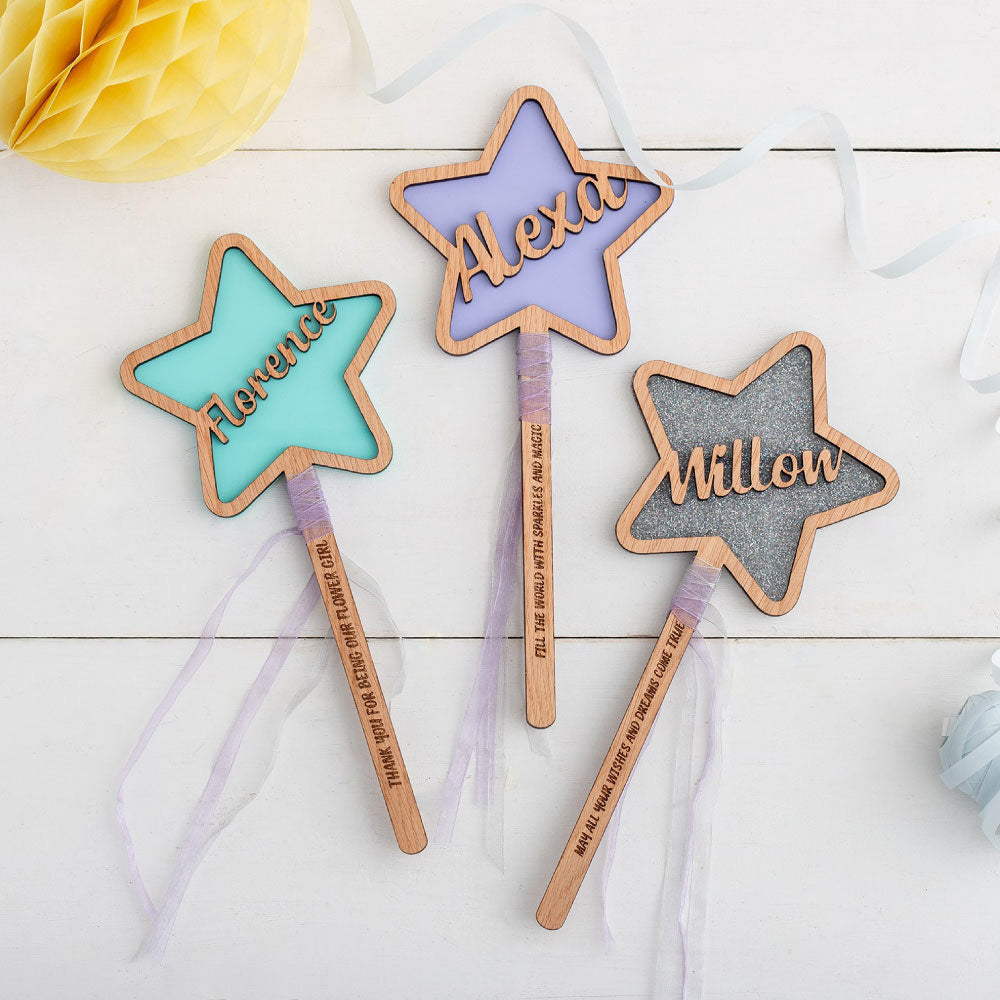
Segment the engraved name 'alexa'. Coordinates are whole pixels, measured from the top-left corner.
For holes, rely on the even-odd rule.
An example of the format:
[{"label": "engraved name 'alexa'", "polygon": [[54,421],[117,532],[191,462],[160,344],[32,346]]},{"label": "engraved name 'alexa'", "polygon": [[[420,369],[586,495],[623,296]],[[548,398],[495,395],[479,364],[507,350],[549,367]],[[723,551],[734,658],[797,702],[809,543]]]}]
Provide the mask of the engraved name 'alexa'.
[{"label": "engraved name 'alexa'", "polygon": [[[486,212],[476,213],[475,221],[479,231],[466,222],[456,228],[454,244],[458,275],[464,299],[468,303],[472,298],[470,279],[478,273],[484,273],[494,286],[498,286],[507,278],[518,274],[526,259],[539,259],[564,245],[567,234],[580,233],[586,224],[600,221],[605,209],[619,210],[627,201],[628,185],[624,180],[622,194],[616,194],[607,174],[584,175],[577,185],[575,197],[579,218],[574,221],[568,217],[568,213],[577,214],[573,209],[567,209],[567,192],[561,192],[555,197],[553,206],[538,206],[537,214],[528,214],[521,218],[515,228],[514,239],[519,255],[516,262],[509,262],[501,248],[493,226]],[[551,222],[551,232],[544,243],[539,242],[543,227],[539,215]],[[474,264],[469,265],[467,251],[473,256]]]},{"label": "engraved name 'alexa'", "polygon": [[257,367],[247,378],[245,383],[230,394],[236,414],[216,392],[200,410],[199,414],[211,433],[224,445],[229,439],[221,426],[224,420],[233,427],[242,427],[247,418],[256,411],[259,402],[268,399],[267,382],[284,379],[302,356],[309,350],[312,343],[320,338],[324,330],[336,317],[336,304],[332,301],[313,303],[310,313],[305,313],[300,317],[299,332],[289,331],[276,343],[274,351],[267,355],[261,367]]},{"label": "engraved name 'alexa'", "polygon": [[672,451],[664,458],[666,477],[673,503],[678,505],[684,502],[693,478],[696,497],[702,501],[712,496],[722,497],[735,493],[764,492],[773,486],[783,490],[801,480],[808,485],[816,485],[821,474],[826,482],[834,482],[840,470],[842,451],[838,448],[835,459],[828,448],[821,449],[818,454],[806,449],[799,454],[788,452],[778,455],[771,465],[768,476],[762,469],[761,438],[754,436],[751,440],[749,462],[749,481],[744,482],[744,442],[736,438],[730,446],[719,444],[712,448],[710,458],[706,459],[705,451],[701,446],[691,449],[685,473],[681,475],[680,460],[677,451]]}]

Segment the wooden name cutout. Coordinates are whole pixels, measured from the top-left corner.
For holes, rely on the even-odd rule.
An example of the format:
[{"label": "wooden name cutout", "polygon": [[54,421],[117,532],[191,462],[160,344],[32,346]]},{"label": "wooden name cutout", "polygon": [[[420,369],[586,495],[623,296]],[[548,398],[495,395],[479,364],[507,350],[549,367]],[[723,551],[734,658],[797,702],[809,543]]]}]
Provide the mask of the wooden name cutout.
[{"label": "wooden name cutout", "polygon": [[[623,192],[619,195],[615,193],[608,174],[598,173],[581,178],[576,190],[576,201],[581,215],[577,221],[570,221],[567,216],[567,192],[561,192],[556,196],[553,207],[538,206],[537,213],[552,222],[552,230],[548,242],[541,246],[535,244],[542,231],[542,224],[537,214],[528,214],[521,218],[515,229],[515,241],[520,256],[515,265],[509,262],[501,249],[492,224],[486,212],[477,213],[475,219],[479,232],[466,222],[457,227],[454,242],[459,261],[459,274],[464,299],[467,304],[472,298],[470,279],[478,273],[484,273],[495,287],[520,271],[526,259],[539,259],[564,245],[567,233],[580,233],[587,222],[597,222],[602,218],[605,207],[618,211],[627,202],[628,182],[623,179]],[[476,264],[469,266],[466,249],[470,250]]]},{"label": "wooden name cutout", "polygon": [[[325,328],[335,320],[337,312],[335,301],[313,303],[311,313],[302,314],[298,328],[306,340],[300,339],[294,331],[287,332],[284,338],[276,344],[275,351],[266,356],[263,369],[259,367],[245,380],[248,385],[239,387],[232,395],[233,403],[242,416],[236,417],[216,392],[201,409],[199,415],[213,435],[224,445],[229,439],[220,426],[224,418],[233,427],[242,427],[247,417],[256,410],[258,401],[266,399],[268,394],[262,383],[275,379],[279,380],[285,377],[298,360],[294,347],[302,354],[307,352],[312,342],[318,340]],[[310,317],[317,325],[313,330],[309,324]],[[213,416],[212,409],[220,411]],[[328,307],[333,310],[328,315]]]},{"label": "wooden name cutout", "polygon": [[761,477],[761,437],[754,436],[751,440],[750,455],[750,484],[743,483],[743,457],[744,445],[742,439],[737,439],[732,443],[728,485],[725,478],[727,470],[725,460],[730,451],[728,445],[714,445],[707,466],[703,447],[692,448],[685,473],[681,477],[679,455],[675,450],[666,455],[666,474],[673,503],[679,505],[685,501],[689,485],[693,475],[697,499],[705,500],[713,495],[723,497],[733,493],[742,495],[753,491],[762,493],[772,486],[782,489],[796,484],[800,475],[808,485],[815,485],[821,472],[826,482],[834,482],[840,470],[842,450],[838,448],[835,461],[829,449],[823,448],[816,457],[811,450],[804,450],[800,456],[790,453],[782,453],[773,462],[769,479],[765,482]]}]

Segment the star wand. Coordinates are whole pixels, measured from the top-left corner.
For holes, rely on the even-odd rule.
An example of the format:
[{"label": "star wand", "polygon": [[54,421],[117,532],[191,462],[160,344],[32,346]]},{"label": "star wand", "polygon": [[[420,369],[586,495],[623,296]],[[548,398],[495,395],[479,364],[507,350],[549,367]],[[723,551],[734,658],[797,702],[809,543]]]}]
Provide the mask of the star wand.
[{"label": "star wand", "polygon": [[365,473],[381,472],[392,456],[390,440],[359,378],[395,310],[395,296],[385,283],[368,281],[301,291],[290,283],[248,238],[234,234],[219,238],[212,247],[198,321],[129,354],[121,365],[121,378],[127,390],[195,426],[203,496],[209,509],[222,517],[240,513],[277,478],[284,474],[298,526],[303,536],[399,848],[409,854],[420,852],[428,842],[314,465]]},{"label": "star wand", "polygon": [[562,927],[615,810],[689,644],[697,644],[700,657],[712,661],[698,629],[723,568],[727,568],[757,606],[768,615],[783,615],[798,602],[816,530],[888,503],[896,494],[899,479],[890,465],[828,424],[825,352],[818,338],[800,331],[786,337],[735,378],[727,379],[659,361],[645,363],[635,374],[633,387],[660,458],[616,524],[618,541],[627,549],[639,553],[695,551],[675,596],[666,621],[535,915],[541,926],[553,930]]},{"label": "star wand", "polygon": [[[392,206],[447,259],[436,325],[436,341],[450,355],[466,354],[517,330],[520,439],[526,719],[535,728],[549,727],[556,718],[554,587],[551,448],[551,332],[559,333],[596,352],[611,355],[626,346],[630,330],[618,257],[672,205],[673,190],[647,181],[636,167],[585,160],[550,95],[539,87],[521,87],[509,99],[481,156],[473,161],[407,171],[394,179],[389,193]],[[496,620],[488,621],[484,636],[503,631],[507,618],[495,599],[490,602]]]}]

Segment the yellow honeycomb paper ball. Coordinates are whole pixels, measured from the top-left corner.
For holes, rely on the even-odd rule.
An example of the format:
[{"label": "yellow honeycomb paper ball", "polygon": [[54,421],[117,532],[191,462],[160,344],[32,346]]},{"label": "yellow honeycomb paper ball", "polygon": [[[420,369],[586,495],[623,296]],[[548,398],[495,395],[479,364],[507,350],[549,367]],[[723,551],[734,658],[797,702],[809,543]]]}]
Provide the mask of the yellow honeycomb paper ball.
[{"label": "yellow honeycomb paper ball", "polygon": [[309,0],[0,0],[0,138],[16,153],[50,169],[79,178],[108,182],[153,180],[176,175],[211,162],[245,141],[265,122],[290,84],[304,45],[309,23]]}]

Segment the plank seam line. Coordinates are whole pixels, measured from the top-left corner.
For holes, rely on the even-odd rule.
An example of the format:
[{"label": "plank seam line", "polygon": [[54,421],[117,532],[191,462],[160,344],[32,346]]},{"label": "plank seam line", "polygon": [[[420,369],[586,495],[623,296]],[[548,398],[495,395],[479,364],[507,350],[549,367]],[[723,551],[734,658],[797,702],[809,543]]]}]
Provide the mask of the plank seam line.
[{"label": "plank seam line", "polygon": [[[382,147],[244,147],[233,152],[248,153],[313,153],[366,152],[465,153],[478,154],[482,148],[453,146],[443,147],[428,147],[386,146]],[[854,147],[855,153],[882,153],[927,154],[974,153],[993,154],[1000,153],[1000,147],[954,147],[858,146]],[[646,146],[646,152],[737,152],[743,147],[731,146]],[[811,152],[830,153],[835,152],[833,146],[776,146],[769,152]],[[579,147],[583,153],[600,152],[625,153],[621,147],[608,146]]]},{"label": "plank seam line", "polygon": [[[946,642],[969,641],[988,641],[1000,643],[1000,636],[992,635],[880,635],[876,636],[862,635],[781,635],[763,636],[729,635],[730,640],[740,642],[786,641],[791,642],[838,641],[859,642],[898,641]],[[114,641],[120,642],[155,641],[198,641],[200,635],[87,636],[0,636],[0,642],[33,642],[37,641],[68,642]],[[408,641],[482,641],[483,636],[467,635],[444,636],[440,635],[409,635],[401,637],[368,633],[368,640],[394,641],[398,638]],[[651,634],[631,634],[627,635],[557,635],[556,640],[577,641],[592,641],[655,640],[658,636]],[[277,635],[239,635],[225,634],[216,637],[217,641],[275,641]],[[319,641],[329,639],[329,635],[300,635],[303,640]],[[522,635],[506,635],[503,639],[523,641]],[[707,636],[712,639],[719,637]]]}]

